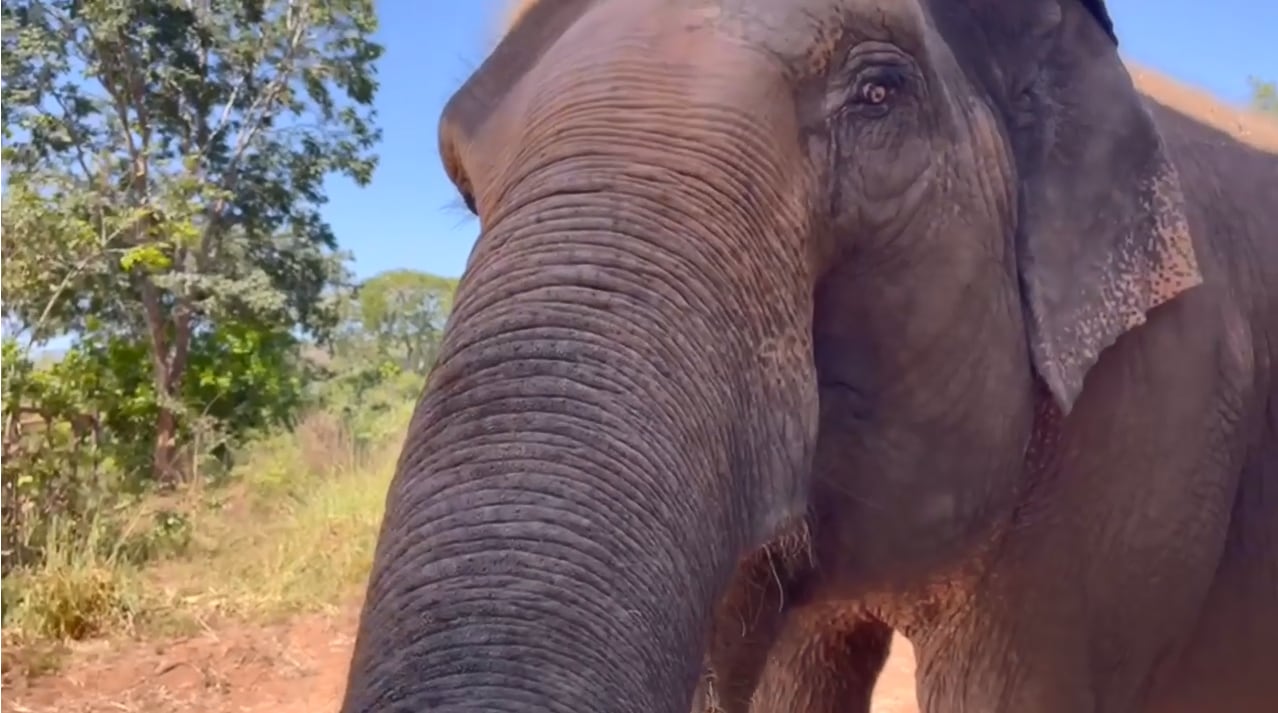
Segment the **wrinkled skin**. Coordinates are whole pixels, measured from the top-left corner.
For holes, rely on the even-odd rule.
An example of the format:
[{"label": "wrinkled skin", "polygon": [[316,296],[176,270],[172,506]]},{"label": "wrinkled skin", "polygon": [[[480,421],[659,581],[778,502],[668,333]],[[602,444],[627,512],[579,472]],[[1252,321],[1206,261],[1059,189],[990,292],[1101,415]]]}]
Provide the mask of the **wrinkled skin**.
[{"label": "wrinkled skin", "polygon": [[482,225],[429,388],[419,404],[389,498],[342,711],[689,711],[690,701],[734,711],[864,711],[895,628],[916,646],[920,707],[929,713],[1263,711],[1278,694],[1272,663],[1278,640],[1278,425],[1273,362],[1278,343],[1278,162],[1139,95],[1119,60],[1103,6],[1072,0],[562,0],[535,4],[450,102],[441,119],[441,156]]}]

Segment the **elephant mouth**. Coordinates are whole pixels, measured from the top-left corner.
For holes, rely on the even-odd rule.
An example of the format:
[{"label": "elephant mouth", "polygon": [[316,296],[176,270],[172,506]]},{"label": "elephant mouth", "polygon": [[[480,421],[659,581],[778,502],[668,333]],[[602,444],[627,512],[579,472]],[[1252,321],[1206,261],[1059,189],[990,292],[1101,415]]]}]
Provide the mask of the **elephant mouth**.
[{"label": "elephant mouth", "polygon": [[803,513],[785,524],[776,536],[761,548],[770,558],[792,565],[816,566],[815,555],[813,548],[812,526],[809,514]]},{"label": "elephant mouth", "polygon": [[[740,561],[737,580],[732,586],[777,586],[784,592],[790,591],[810,573],[817,569],[817,554],[814,548],[812,513],[806,512],[791,519],[782,526],[775,536],[759,547],[745,554]],[[757,577],[765,577],[768,582],[754,582]]]},{"label": "elephant mouth", "polygon": [[835,403],[840,413],[846,417],[859,421],[868,420],[871,415],[871,398],[864,388],[834,376],[821,375],[817,383],[821,400],[823,404]]}]

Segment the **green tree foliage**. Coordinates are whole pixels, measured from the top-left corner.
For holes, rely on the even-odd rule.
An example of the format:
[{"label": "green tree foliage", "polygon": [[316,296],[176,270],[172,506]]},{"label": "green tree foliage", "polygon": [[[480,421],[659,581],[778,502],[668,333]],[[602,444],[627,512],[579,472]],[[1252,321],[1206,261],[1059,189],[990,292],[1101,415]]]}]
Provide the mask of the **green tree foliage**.
[{"label": "green tree foliage", "polygon": [[353,420],[373,418],[410,400],[419,393],[436,356],[444,325],[450,313],[457,280],[412,270],[391,270],[369,277],[354,292],[343,294],[339,304],[341,320],[329,347],[325,368],[329,377],[317,398],[345,417],[348,426],[358,433],[362,428]]},{"label": "green tree foliage", "polygon": [[[324,338],[338,320],[331,289],[345,280],[344,258],[321,214],[326,176],[342,173],[362,185],[371,180],[379,132],[372,123],[376,63],[383,49],[369,39],[377,24],[371,0],[129,0],[12,0],[3,6],[3,94],[0,98],[7,179],[3,211],[4,315],[31,345],[72,334],[75,363],[96,363],[98,391],[80,390],[81,408],[100,408],[122,439],[148,436],[151,474],[165,482],[175,477],[179,447],[194,420],[205,416],[236,430],[287,419],[300,394],[293,358],[300,333]],[[6,381],[6,394],[38,411],[43,392],[21,393],[26,380]],[[6,350],[6,370],[25,357],[24,350]]]},{"label": "green tree foliage", "polygon": [[412,270],[393,270],[378,274],[360,284],[356,294],[362,330],[371,338],[381,356],[393,360],[400,368],[424,375],[433,363],[436,347],[451,307],[457,280]]},{"label": "green tree foliage", "polygon": [[1264,81],[1253,77],[1248,79],[1252,89],[1252,106],[1262,112],[1274,116],[1278,116],[1278,82],[1272,81]]}]

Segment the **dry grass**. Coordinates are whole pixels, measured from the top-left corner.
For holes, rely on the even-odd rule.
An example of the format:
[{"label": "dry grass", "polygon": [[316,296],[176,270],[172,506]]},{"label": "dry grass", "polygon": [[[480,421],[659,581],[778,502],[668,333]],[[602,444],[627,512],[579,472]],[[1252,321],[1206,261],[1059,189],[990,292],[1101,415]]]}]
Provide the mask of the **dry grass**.
[{"label": "dry grass", "polygon": [[97,521],[89,523],[87,539],[71,535],[71,522],[55,521],[50,526],[50,542],[44,561],[38,569],[14,571],[4,581],[4,642],[79,640],[132,627],[141,608],[143,597],[136,578],[136,570],[116,556],[120,548],[105,548],[100,539],[107,536],[107,530]]},{"label": "dry grass", "polygon": [[166,600],[179,603],[179,612],[204,618],[273,619],[279,616],[331,606],[356,591],[364,581],[369,570],[387,486],[397,452],[388,448],[357,467],[316,481],[305,494],[287,497],[266,506],[260,501],[238,505],[240,509],[210,523],[204,530],[209,541],[202,555],[155,570],[151,581],[164,589]]},{"label": "dry grass", "polygon": [[294,433],[274,438],[258,446],[230,490],[190,494],[164,507],[181,512],[190,531],[190,542],[181,552],[138,567],[110,554],[121,549],[93,543],[71,550],[55,550],[40,569],[15,573],[5,581],[5,664],[32,671],[57,665],[49,643],[122,635],[188,633],[208,628],[214,620],[266,621],[297,612],[326,609],[357,595],[368,574],[387,486],[397,458],[408,406],[386,417],[400,425],[385,429],[394,435],[369,448],[360,448],[339,422],[324,413],[305,420]]},{"label": "dry grass", "polygon": [[[329,414],[317,414],[303,422],[295,432],[263,446],[262,454],[244,475],[242,491],[202,525],[194,556],[151,571],[151,583],[162,588],[166,600],[180,603],[177,610],[207,618],[266,620],[297,612],[328,608],[356,593],[367,577],[389,482],[400,448],[402,426],[390,430],[396,435],[369,448],[360,447],[348,431]],[[388,418],[406,425],[409,406]]]}]

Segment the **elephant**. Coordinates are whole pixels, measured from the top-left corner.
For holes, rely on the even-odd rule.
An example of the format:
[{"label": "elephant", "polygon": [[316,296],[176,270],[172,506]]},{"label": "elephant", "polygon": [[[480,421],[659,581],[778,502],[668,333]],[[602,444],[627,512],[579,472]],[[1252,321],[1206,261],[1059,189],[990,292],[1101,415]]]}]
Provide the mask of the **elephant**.
[{"label": "elephant", "polygon": [[593,711],[685,713],[694,705],[731,711],[865,711],[895,631],[915,647],[919,708],[927,713],[1261,713],[1278,695],[1278,154],[1139,92],[1118,53],[1117,30],[1101,0],[558,0],[532,3],[441,112],[439,159],[481,228],[388,492],[341,711]]}]

